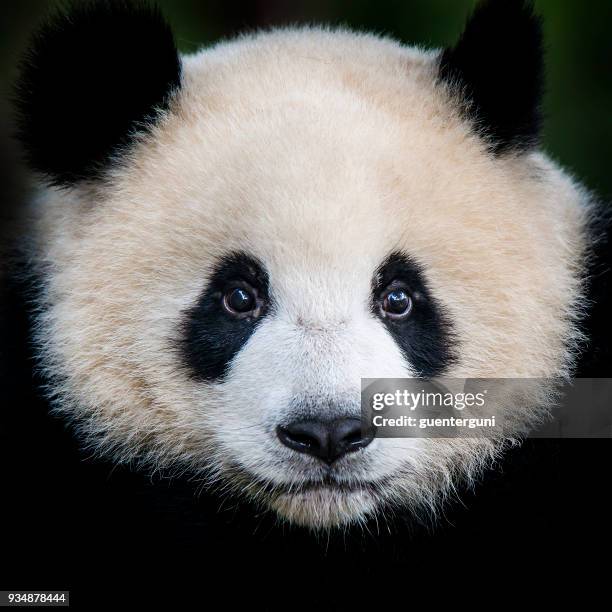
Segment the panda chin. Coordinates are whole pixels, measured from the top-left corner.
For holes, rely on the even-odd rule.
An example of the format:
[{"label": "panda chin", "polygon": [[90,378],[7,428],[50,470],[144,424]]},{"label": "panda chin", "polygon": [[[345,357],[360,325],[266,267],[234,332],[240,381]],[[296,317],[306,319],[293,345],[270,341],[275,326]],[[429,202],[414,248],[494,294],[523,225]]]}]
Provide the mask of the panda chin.
[{"label": "panda chin", "polygon": [[313,531],[322,531],[362,524],[393,501],[392,491],[396,476],[384,476],[377,479],[368,479],[367,475],[349,470],[322,468],[306,473],[286,472],[284,480],[278,481],[255,471],[234,460],[217,467],[209,486],[218,493],[231,496],[254,505],[265,512],[270,512],[280,523],[309,529]]},{"label": "panda chin", "polygon": [[346,482],[328,478],[321,480],[315,480],[293,485],[281,485],[266,493],[264,502],[281,520],[297,526],[305,527],[315,530],[324,530],[338,528],[361,523],[374,513],[383,497],[384,482],[377,483],[365,481],[356,481]]},{"label": "panda chin", "polygon": [[280,519],[295,525],[317,530],[338,528],[363,521],[376,510],[377,503],[374,495],[370,487],[357,487],[351,488],[323,485],[307,487],[293,492],[284,491],[272,497],[269,502],[269,507],[277,514]]},{"label": "panda chin", "polygon": [[275,483],[265,480],[235,464],[226,465],[224,471],[226,479],[234,485],[228,488],[249,499],[260,507],[273,512],[281,522],[318,531],[344,527],[363,522],[377,510],[386,496],[387,480],[373,481],[354,479],[342,480],[329,476],[293,482]]}]

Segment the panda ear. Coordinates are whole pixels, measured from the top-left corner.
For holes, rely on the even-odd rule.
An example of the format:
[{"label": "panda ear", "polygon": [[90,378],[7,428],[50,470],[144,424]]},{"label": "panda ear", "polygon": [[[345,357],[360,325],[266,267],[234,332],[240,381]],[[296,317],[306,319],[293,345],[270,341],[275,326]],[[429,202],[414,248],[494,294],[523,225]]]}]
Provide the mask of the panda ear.
[{"label": "panda ear", "polygon": [[98,178],[138,131],[146,130],[160,110],[167,108],[171,94],[181,86],[181,64],[171,31],[158,9],[124,0],[103,0],[98,2],[78,2],[66,11],[55,15],[44,24],[34,37],[30,48],[22,63],[20,76],[16,88],[16,107],[18,118],[18,134],[31,167],[42,173],[55,185],[68,186],[78,181]]},{"label": "panda ear", "polygon": [[540,107],[542,92],[543,64],[541,21],[534,15],[531,3],[523,0],[485,0],[476,8],[456,46],[443,51],[439,65],[439,79],[462,97],[464,112],[487,138],[493,152],[499,154],[512,150],[524,150],[538,143],[541,121]]}]

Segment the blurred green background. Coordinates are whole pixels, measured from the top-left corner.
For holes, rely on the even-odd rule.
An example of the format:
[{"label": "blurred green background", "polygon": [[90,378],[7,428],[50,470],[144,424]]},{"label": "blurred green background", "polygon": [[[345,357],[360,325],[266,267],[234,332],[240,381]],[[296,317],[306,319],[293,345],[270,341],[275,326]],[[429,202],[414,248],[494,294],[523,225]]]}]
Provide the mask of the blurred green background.
[{"label": "blurred green background", "polygon": [[[591,188],[608,200],[612,194],[612,174],[609,170],[612,148],[612,39],[609,28],[612,20],[612,0],[535,0],[536,9],[544,16],[548,74],[545,104],[545,146],[549,153],[571,170]],[[234,1],[228,0],[160,0],[159,3],[173,26],[181,51],[188,52],[243,30],[279,24],[310,22],[338,24],[388,34],[405,42],[434,47],[444,46],[455,41],[475,0],[295,0],[291,1],[273,0]],[[32,30],[43,16],[59,3],[48,0],[21,0],[13,3],[4,3],[0,42],[0,72],[3,95],[0,110],[0,124],[3,135],[11,132],[9,96],[11,83],[15,78],[17,62]]]}]

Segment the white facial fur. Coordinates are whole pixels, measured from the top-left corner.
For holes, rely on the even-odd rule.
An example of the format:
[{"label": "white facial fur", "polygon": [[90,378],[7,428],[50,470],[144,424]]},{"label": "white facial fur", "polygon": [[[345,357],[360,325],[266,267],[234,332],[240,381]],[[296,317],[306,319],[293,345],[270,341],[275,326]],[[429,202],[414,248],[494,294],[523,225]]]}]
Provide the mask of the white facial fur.
[{"label": "white facial fur", "polygon": [[[34,207],[37,220],[34,256],[47,280],[36,335],[58,410],[78,422],[92,445],[119,460],[143,459],[155,467],[194,471],[222,486],[244,493],[293,522],[321,528],[355,521],[396,506],[434,507],[460,478],[471,477],[503,447],[503,440],[378,440],[337,463],[336,480],[364,485],[351,491],[327,488],[299,490],[299,483],[323,477],[318,461],[281,446],[274,432],[297,396],[326,398],[359,416],[360,377],[400,377],[418,374],[370,309],[372,275],[390,252],[403,250],[423,266],[431,292],[449,314],[457,334],[458,360],[447,375],[467,377],[543,377],[567,374],[577,337],[573,322],[581,304],[581,267],[585,252],[588,200],[574,182],[540,152],[493,158],[442,87],[435,84],[435,54],[407,48],[387,39],[341,31],[281,30],[247,37],[184,58],[184,84],[170,111],[103,184],[44,191]],[[175,349],[182,315],[201,295],[217,259],[236,250],[256,256],[266,266],[278,311],[264,320],[235,359],[224,382],[206,383],[191,378]],[[514,416],[518,424],[529,419],[532,405]]]}]

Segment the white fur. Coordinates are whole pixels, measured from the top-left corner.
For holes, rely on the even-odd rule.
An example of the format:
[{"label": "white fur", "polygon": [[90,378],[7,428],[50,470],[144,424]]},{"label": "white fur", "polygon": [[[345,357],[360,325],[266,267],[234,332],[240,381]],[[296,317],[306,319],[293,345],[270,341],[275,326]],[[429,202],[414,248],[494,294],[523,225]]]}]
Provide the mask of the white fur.
[{"label": "white fur", "polygon": [[[304,29],[276,31],[245,37],[184,58],[184,87],[150,137],[143,138],[103,185],[82,185],[70,191],[46,189],[36,205],[36,244],[32,253],[46,280],[36,336],[58,410],[78,423],[94,448],[111,452],[117,461],[142,459],[157,467],[193,470],[223,487],[247,494],[294,522],[321,528],[359,520],[374,512],[399,506],[433,509],[461,478],[471,478],[501,450],[504,440],[375,440],[369,447],[338,462],[337,479],[346,482],[384,482],[376,491],[364,486],[361,491],[299,490],[299,482],[321,476],[317,460],[288,451],[273,432],[295,394],[340,398],[358,413],[360,377],[398,377],[418,374],[369,310],[372,274],[389,253],[400,248],[423,264],[432,293],[451,315],[459,340],[459,361],[447,375],[466,377],[545,377],[567,375],[578,336],[573,323],[581,306],[581,277],[587,239],[588,200],[572,180],[541,152],[493,158],[434,76],[435,53],[406,48],[391,40],[342,31]],[[203,291],[216,258],[233,249],[253,254],[266,264],[279,313],[263,322],[234,361],[226,383],[210,384],[193,381],[182,366],[174,348],[181,316]],[[537,407],[524,406],[511,415],[518,432]]]}]

